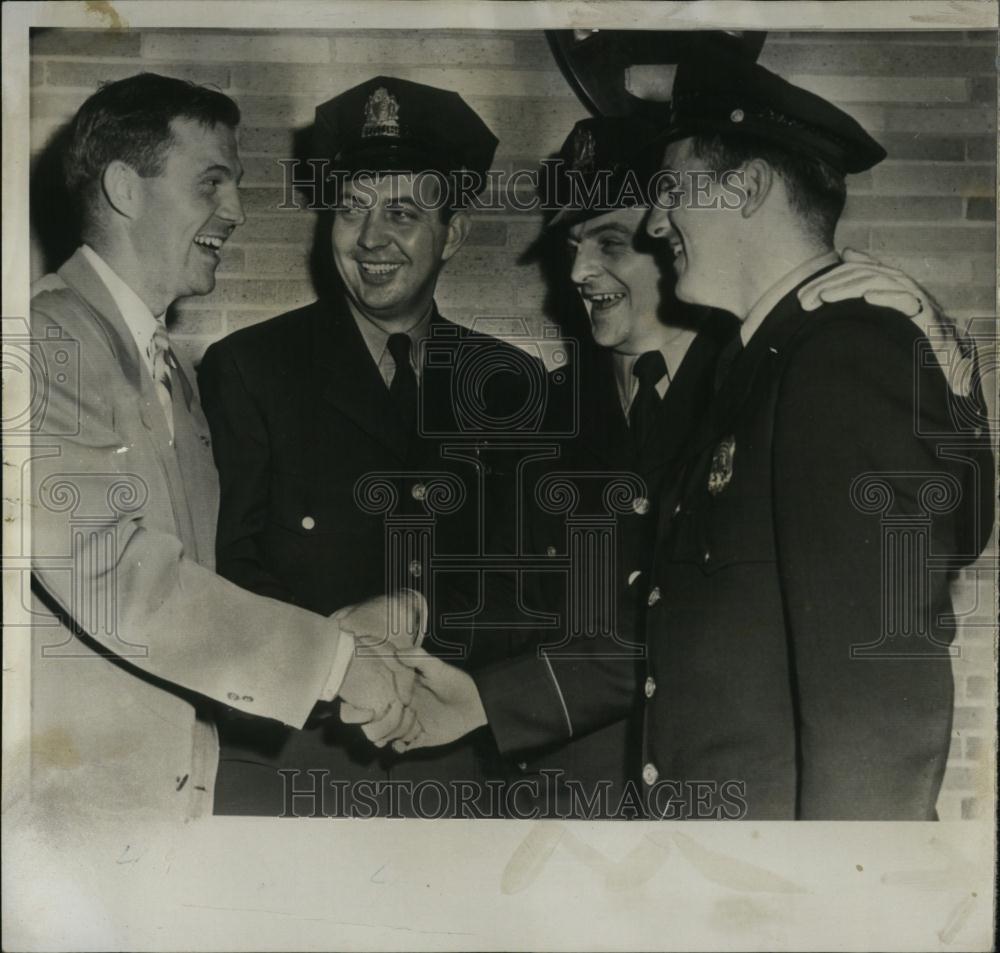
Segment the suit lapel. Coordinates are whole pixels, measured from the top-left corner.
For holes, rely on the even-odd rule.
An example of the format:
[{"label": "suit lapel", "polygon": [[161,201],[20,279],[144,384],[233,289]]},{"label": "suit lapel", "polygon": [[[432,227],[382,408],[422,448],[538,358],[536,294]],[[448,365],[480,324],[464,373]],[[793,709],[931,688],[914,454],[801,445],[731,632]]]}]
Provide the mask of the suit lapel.
[{"label": "suit lapel", "polygon": [[319,389],[326,400],[401,460],[406,458],[409,440],[391,404],[387,388],[346,303],[341,300],[318,304],[312,314],[312,338],[314,345],[314,371]]},{"label": "suit lapel", "polygon": [[101,328],[130,389],[138,403],[140,420],[151,433],[153,444],[168,482],[177,532],[182,539],[187,538],[191,521],[189,501],[177,457],[173,449],[168,424],[155,390],[155,385],[142,364],[135,341],[106,286],[87,261],[80,249],[58,270],[59,277],[77,294],[89,311],[96,325]]},{"label": "suit lapel", "polygon": [[698,422],[708,409],[712,394],[713,375],[719,348],[717,337],[699,332],[692,341],[660,404],[655,438],[647,442],[641,454],[640,465],[644,475],[655,476],[682,454]]}]

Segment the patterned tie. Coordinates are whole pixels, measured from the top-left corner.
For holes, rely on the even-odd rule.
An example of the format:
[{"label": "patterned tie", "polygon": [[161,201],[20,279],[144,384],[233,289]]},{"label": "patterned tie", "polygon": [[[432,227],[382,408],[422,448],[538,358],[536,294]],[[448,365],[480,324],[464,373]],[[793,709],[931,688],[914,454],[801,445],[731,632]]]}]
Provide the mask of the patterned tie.
[{"label": "patterned tie", "polygon": [[151,362],[153,379],[157,386],[157,394],[163,408],[171,434],[173,434],[174,427],[172,399],[173,391],[173,383],[171,371],[177,367],[166,329],[161,323],[157,322],[156,329],[146,350]]},{"label": "patterned tie", "polygon": [[637,451],[642,448],[655,428],[657,415],[662,401],[655,387],[667,373],[665,359],[659,350],[644,352],[635,362],[632,373],[638,380],[638,387],[629,412],[629,425],[633,438],[633,443]]},{"label": "patterned tie", "polygon": [[417,398],[418,394],[416,377],[410,361],[411,341],[406,333],[396,333],[389,336],[387,346],[395,364],[395,369],[389,390],[390,398],[407,432],[412,432],[415,428],[417,413]]}]

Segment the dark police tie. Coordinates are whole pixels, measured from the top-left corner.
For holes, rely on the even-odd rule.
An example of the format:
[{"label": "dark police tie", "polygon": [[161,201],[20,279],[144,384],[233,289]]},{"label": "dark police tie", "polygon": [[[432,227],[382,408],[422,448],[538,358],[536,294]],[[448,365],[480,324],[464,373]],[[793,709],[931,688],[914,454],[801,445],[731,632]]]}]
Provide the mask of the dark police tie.
[{"label": "dark police tie", "polygon": [[417,381],[410,359],[411,341],[409,335],[402,333],[396,333],[389,336],[387,346],[395,364],[395,370],[389,390],[390,398],[407,432],[414,430],[417,416]]},{"label": "dark police tie", "polygon": [[666,364],[662,353],[658,350],[643,353],[635,362],[632,372],[639,382],[638,387],[629,412],[629,426],[632,434],[634,447],[638,450],[642,448],[655,428],[657,417],[661,401],[655,385],[667,374]]}]

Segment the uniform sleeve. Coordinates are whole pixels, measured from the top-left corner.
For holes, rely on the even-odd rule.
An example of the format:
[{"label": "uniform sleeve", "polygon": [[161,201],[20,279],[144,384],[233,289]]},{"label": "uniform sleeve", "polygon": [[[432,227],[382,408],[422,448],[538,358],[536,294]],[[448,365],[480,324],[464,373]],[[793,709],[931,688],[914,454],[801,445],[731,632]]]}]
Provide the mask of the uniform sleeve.
[{"label": "uniform sleeve", "polygon": [[947,572],[927,573],[926,556],[907,562],[914,552],[899,533],[924,538],[935,556],[954,552],[955,523],[968,500],[958,499],[956,509],[928,504],[955,490],[956,480],[926,434],[948,430],[947,386],[938,368],[916,368],[913,333],[867,315],[863,320],[831,321],[802,344],[789,364],[776,406],[773,463],[776,538],[799,729],[799,816],[805,819],[932,819],[948,748],[952,707],[952,675],[946,650],[930,640],[951,641],[952,630],[936,622],[950,611]]},{"label": "uniform sleeve", "polygon": [[[160,485],[158,460],[138,457],[141,447],[129,447],[115,428],[115,405],[109,395],[119,382],[108,378],[111,365],[92,360],[87,348],[80,347],[82,366],[79,387],[64,375],[53,375],[48,384],[44,431],[34,442],[31,476],[33,494],[32,539],[33,577],[74,628],[128,667],[254,715],[275,719],[301,728],[329,678],[341,637],[337,625],[323,617],[248,593],[186,557],[180,538],[158,528],[164,521],[147,519],[151,506],[162,507],[165,501],[148,498],[150,486]],[[46,314],[32,309],[33,332],[37,335],[52,325]],[[101,350],[92,338],[87,347]]]},{"label": "uniform sleeve", "polygon": [[288,602],[294,601],[292,593],[282,580],[267,568],[261,554],[261,535],[265,526],[269,492],[270,448],[265,420],[257,401],[246,386],[241,369],[229,350],[217,343],[208,349],[198,370],[199,389],[203,407],[212,435],[214,458],[220,481],[220,504],[216,543],[217,572],[246,590]]},{"label": "uniform sleeve", "polygon": [[472,673],[478,687],[489,724],[500,751],[507,754],[547,747],[580,737],[628,716],[637,704],[637,662],[626,655],[602,652],[589,641],[580,648],[582,658],[572,659],[553,657],[535,647],[524,650],[516,656]]}]

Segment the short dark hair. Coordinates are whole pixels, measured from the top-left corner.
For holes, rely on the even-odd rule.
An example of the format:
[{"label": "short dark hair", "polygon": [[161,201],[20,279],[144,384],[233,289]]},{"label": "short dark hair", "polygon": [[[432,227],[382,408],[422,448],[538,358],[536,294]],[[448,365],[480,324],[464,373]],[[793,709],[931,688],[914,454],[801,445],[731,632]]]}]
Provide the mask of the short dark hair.
[{"label": "short dark hair", "polygon": [[784,181],[792,205],[812,235],[826,244],[833,244],[835,229],[846,204],[846,187],[845,176],[820,159],[797,154],[766,140],[739,134],[716,133],[696,136],[692,145],[693,153],[710,167],[708,171],[723,172],[736,168],[755,158],[765,160]]},{"label": "short dark hair", "polygon": [[102,175],[110,162],[117,160],[124,162],[146,177],[160,174],[166,151],[174,140],[170,125],[174,119],[190,119],[209,127],[220,124],[236,129],[240,120],[239,108],[233,100],[219,91],[183,80],[147,72],[103,85],[81,106],[71,124],[68,148],[64,156],[63,167],[67,189],[82,211],[87,211],[99,188]]}]

